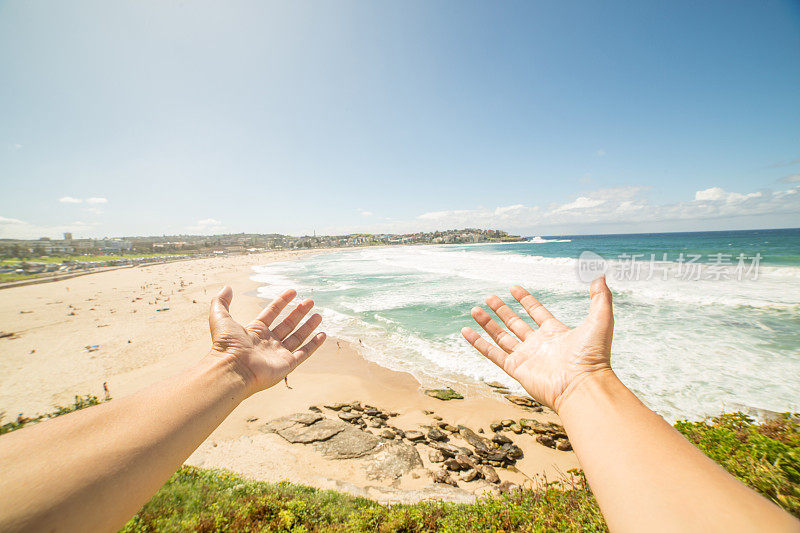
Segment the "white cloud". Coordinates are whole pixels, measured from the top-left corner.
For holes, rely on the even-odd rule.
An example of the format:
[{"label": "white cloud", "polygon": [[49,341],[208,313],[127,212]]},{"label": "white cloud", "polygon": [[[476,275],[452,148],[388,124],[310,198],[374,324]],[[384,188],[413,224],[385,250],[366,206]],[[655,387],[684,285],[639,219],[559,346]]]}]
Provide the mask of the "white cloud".
[{"label": "white cloud", "polygon": [[223,223],[217,219],[211,218],[199,220],[193,225],[188,227],[187,230],[191,233],[210,234],[217,233],[221,233],[224,229]]},{"label": "white cloud", "polygon": [[695,192],[695,201],[702,202],[715,202],[738,203],[753,198],[760,198],[763,194],[760,192],[755,192],[747,194],[743,194],[732,192],[727,192],[718,186]]},{"label": "white cloud", "polygon": [[795,183],[800,182],[800,174],[791,174],[793,175],[788,175],[780,179],[782,180],[779,181],[786,183]]},{"label": "white cloud", "polygon": [[589,209],[605,203],[605,200],[597,198],[591,198],[582,196],[577,198],[572,202],[563,205],[555,209],[554,212]]},{"label": "white cloud", "polygon": [[595,151],[595,155],[599,157],[602,157],[606,155],[606,151],[602,148]]},{"label": "white cloud", "polygon": [[370,211],[362,209],[358,209],[358,211],[361,215],[365,217],[369,217],[373,216],[373,213]]},{"label": "white cloud", "polygon": [[77,204],[85,202],[88,204],[98,205],[96,204],[104,204],[108,203],[107,198],[103,197],[91,197],[86,199],[82,199],[69,196],[65,196],[60,198],[59,197],[59,202],[64,203]]},{"label": "white cloud", "polygon": [[680,221],[729,220],[767,215],[788,217],[800,212],[800,184],[785,190],[775,191],[765,190],[747,193],[729,192],[717,186],[698,191],[687,200],[664,204],[652,203],[646,196],[647,188],[635,186],[596,190],[584,193],[565,202],[546,205],[532,205],[518,204],[497,207],[425,212],[412,220],[384,222],[348,228],[341,227],[326,229],[331,232],[369,231],[374,232],[406,232],[475,227],[506,229],[510,231],[546,233],[547,228],[593,228],[598,234],[604,231],[596,225],[617,225],[623,230],[641,228],[646,225],[670,228]]},{"label": "white cloud", "polygon": [[18,219],[4,217],[0,216],[0,225],[15,225],[24,224],[26,223]]}]

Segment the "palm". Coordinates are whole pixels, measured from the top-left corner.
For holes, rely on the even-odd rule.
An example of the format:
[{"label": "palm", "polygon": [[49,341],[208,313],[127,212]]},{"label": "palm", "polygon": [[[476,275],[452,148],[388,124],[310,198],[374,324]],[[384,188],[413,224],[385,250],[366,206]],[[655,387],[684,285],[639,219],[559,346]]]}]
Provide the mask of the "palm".
[{"label": "palm", "polygon": [[473,308],[473,317],[492,338],[498,346],[491,345],[470,328],[465,328],[462,332],[470,343],[520,383],[531,396],[544,404],[557,409],[560,398],[569,387],[593,371],[610,367],[610,349],[613,332],[613,321],[610,292],[602,279],[592,284],[590,313],[586,320],[578,327],[571,329],[558,320],[537,300],[521,287],[513,287],[511,292],[540,327],[534,330],[497,296],[491,296],[485,300],[514,335],[502,328],[481,308]]},{"label": "palm", "polygon": [[302,302],[293,310],[274,328],[269,327],[295,295],[295,291],[288,291],[272,302],[250,323],[244,327],[232,319],[228,310],[232,297],[232,292],[227,286],[213,301],[209,320],[211,329],[213,344],[213,352],[222,357],[230,358],[252,386],[254,392],[273,386],[284,378],[321,345],[325,338],[324,333],[318,334],[303,346],[303,342],[321,322],[321,316],[315,313],[293,333],[292,332],[314,305],[310,299]]}]

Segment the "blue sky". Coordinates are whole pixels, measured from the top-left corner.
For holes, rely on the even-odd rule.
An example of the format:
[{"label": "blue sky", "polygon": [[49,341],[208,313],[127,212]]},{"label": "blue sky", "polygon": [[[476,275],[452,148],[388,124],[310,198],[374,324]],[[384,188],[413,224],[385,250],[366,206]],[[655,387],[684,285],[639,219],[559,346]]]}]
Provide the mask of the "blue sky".
[{"label": "blue sky", "polygon": [[800,226],[800,2],[440,2],[102,2],[0,2],[0,237],[35,237],[69,231],[84,236],[241,232],[334,233],[349,231],[414,231],[470,225],[534,234],[704,230]]}]

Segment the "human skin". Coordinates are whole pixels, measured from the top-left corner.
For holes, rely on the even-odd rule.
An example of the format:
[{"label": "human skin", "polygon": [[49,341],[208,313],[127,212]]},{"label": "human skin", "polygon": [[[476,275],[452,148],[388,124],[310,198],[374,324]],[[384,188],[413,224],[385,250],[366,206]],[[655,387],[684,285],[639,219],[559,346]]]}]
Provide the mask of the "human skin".
[{"label": "human skin", "polygon": [[212,301],[209,322],[212,335],[212,348],[204,358],[187,371],[129,396],[33,425],[0,437],[0,531],[117,531],[125,524],[239,403],[252,394],[276,384],[313,353],[325,341],[325,333],[319,333],[303,344],[322,321],[317,313],[297,327],[313,306],[311,299],[300,302],[278,325],[272,326],[282,311],[295,296],[295,291],[287,291],[271,303],[245,328],[234,321],[228,311],[233,294],[226,286]]},{"label": "human skin", "polygon": [[532,397],[555,410],[562,420],[591,488],[612,531],[800,531],[800,523],[792,516],[741,483],[696,448],[661,417],[646,407],[618,378],[611,367],[611,348],[614,325],[611,293],[604,278],[599,278],[591,284],[589,314],[582,324],[572,330],[555,318],[539,301],[520,286],[512,287],[511,293],[539,327],[534,329],[497,296],[490,295],[485,302],[507,327],[507,332],[481,307],[474,308],[471,315],[496,343],[492,345],[469,326],[461,333],[475,348],[519,382]]}]

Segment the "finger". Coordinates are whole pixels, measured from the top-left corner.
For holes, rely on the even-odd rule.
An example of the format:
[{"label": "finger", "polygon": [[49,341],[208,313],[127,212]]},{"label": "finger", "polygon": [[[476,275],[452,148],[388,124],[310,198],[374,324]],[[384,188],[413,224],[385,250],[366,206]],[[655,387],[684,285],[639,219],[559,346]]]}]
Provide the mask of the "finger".
[{"label": "finger", "polygon": [[326,333],[320,332],[299,349],[294,352],[291,356],[290,367],[292,371],[300,364],[310,357],[324,342],[326,338]]},{"label": "finger", "polygon": [[313,314],[306,322],[299,327],[295,333],[285,339],[283,342],[285,348],[290,351],[295,351],[305,340],[322,322],[322,317],[318,314]]},{"label": "finger", "polygon": [[259,320],[269,327],[296,295],[296,291],[292,289],[289,289],[276,298],[259,313],[255,320]]},{"label": "finger", "polygon": [[212,299],[209,316],[209,323],[211,331],[213,337],[218,330],[227,322],[233,320],[229,312],[229,308],[233,297],[233,292],[231,286],[224,286],[216,296]]},{"label": "finger", "polygon": [[462,336],[478,351],[494,363],[500,368],[504,368],[505,361],[508,356],[504,351],[498,348],[484,339],[470,327],[466,327],[461,330]]},{"label": "finger", "polygon": [[279,340],[283,340],[290,334],[313,307],[314,304],[312,300],[306,299],[299,304],[285,317],[283,321],[272,330],[275,337]]},{"label": "finger", "polygon": [[522,287],[517,285],[511,288],[511,294],[523,307],[540,328],[545,322],[555,318],[538,300]]},{"label": "finger", "polygon": [[497,315],[503,322],[519,339],[524,341],[530,334],[534,332],[533,328],[515,313],[505,302],[495,295],[491,295],[486,298],[486,303]]},{"label": "finger", "polygon": [[488,333],[501,349],[509,353],[519,344],[519,341],[497,324],[486,311],[479,307],[472,308],[472,316],[479,325]]},{"label": "finger", "polygon": [[594,280],[590,287],[590,309],[589,316],[596,324],[600,326],[613,328],[613,301],[612,294],[606,283],[605,275]]}]

